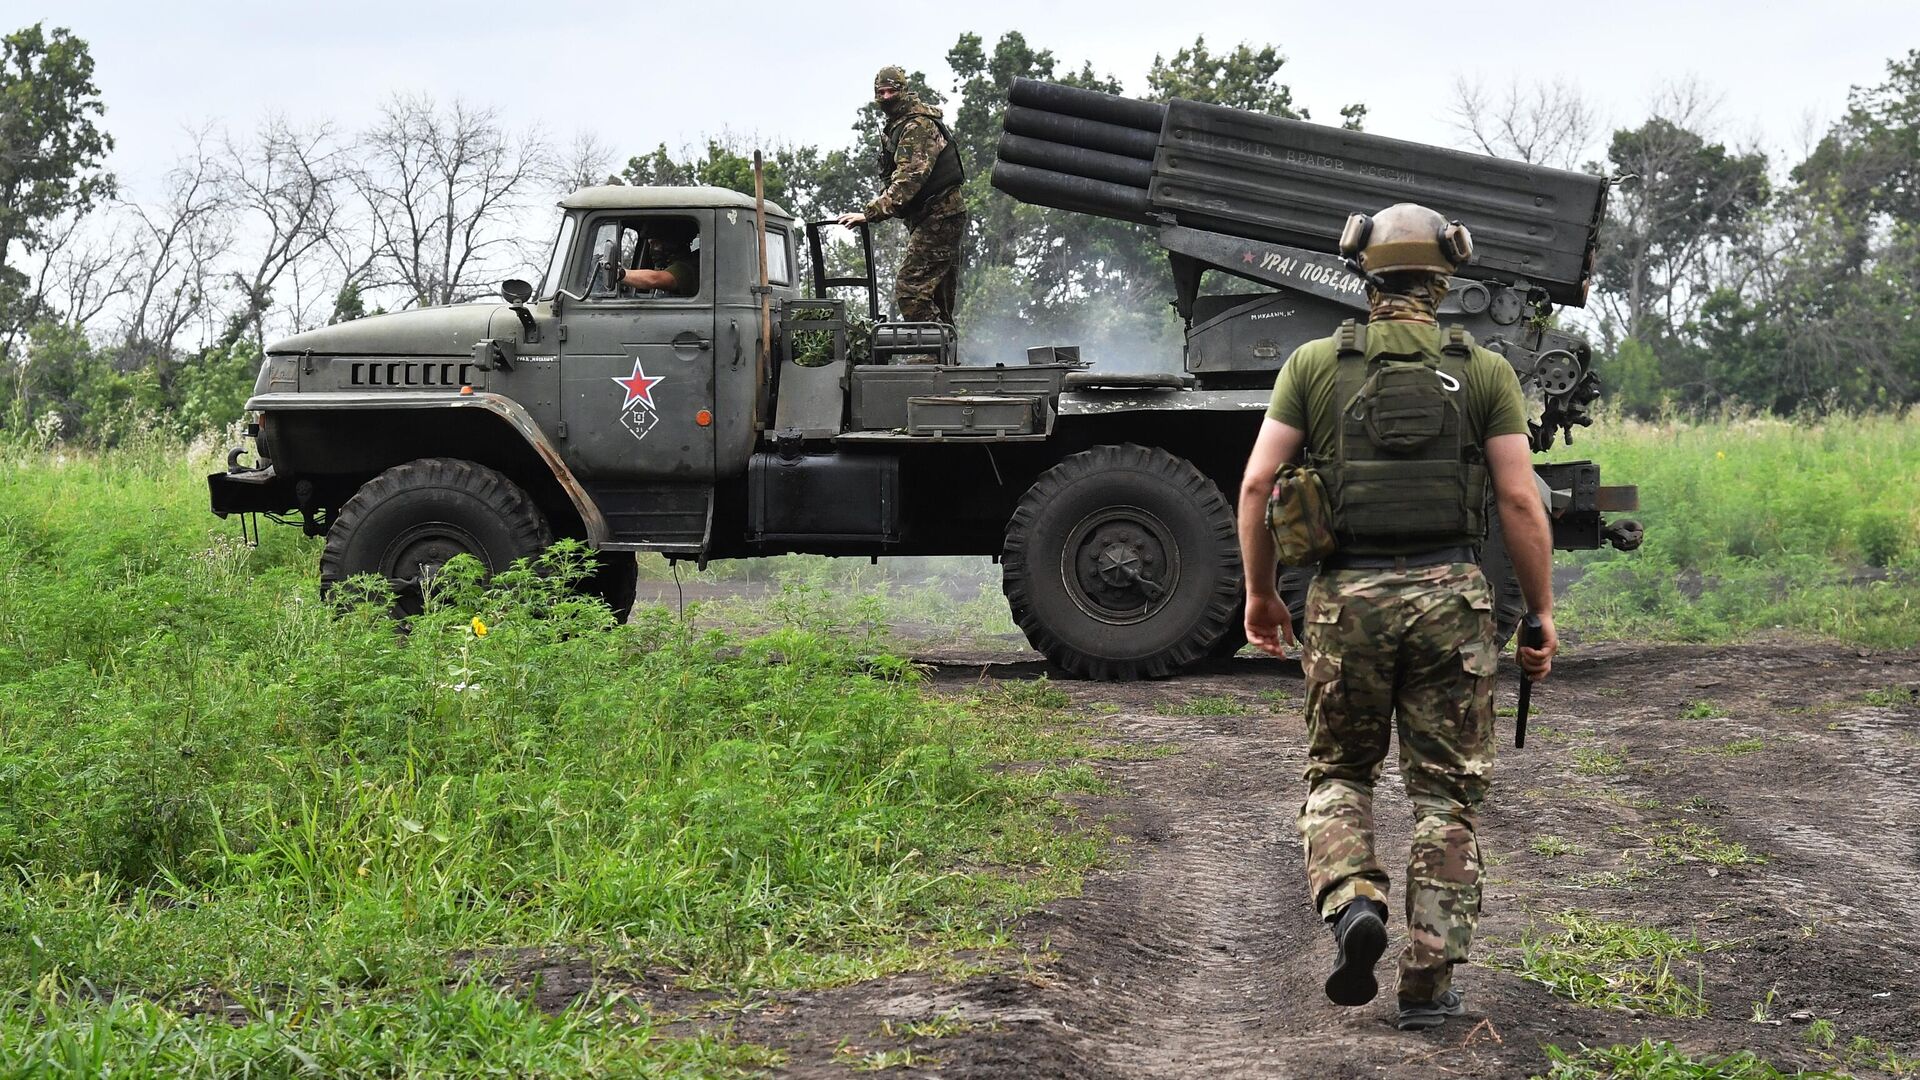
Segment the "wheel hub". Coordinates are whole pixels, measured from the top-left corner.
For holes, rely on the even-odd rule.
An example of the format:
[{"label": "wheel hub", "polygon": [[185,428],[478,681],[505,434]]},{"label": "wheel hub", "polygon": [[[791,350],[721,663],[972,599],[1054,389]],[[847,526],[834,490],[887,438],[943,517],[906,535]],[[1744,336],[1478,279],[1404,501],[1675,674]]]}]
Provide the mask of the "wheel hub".
[{"label": "wheel hub", "polygon": [[1095,558],[1096,572],[1107,585],[1115,587],[1124,587],[1139,579],[1143,566],[1143,558],[1137,547],[1123,542],[1108,544]]},{"label": "wheel hub", "polygon": [[470,554],[481,558],[484,548],[471,533],[448,522],[430,522],[408,529],[389,546],[381,562],[382,572],[401,593],[417,597],[424,593],[445,563],[458,554]]},{"label": "wheel hub", "polygon": [[1153,514],[1135,507],[1110,507],[1086,517],[1071,531],[1063,548],[1062,580],[1071,599],[1085,614],[1108,624],[1121,625],[1145,621],[1163,608],[1174,592],[1179,574],[1178,549],[1167,527]]}]

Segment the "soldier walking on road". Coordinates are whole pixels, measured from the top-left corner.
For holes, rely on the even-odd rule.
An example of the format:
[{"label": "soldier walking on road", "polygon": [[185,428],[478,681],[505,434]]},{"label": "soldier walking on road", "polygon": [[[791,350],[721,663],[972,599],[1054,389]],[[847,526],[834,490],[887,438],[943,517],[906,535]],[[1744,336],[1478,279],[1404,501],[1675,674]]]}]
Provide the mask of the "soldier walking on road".
[{"label": "soldier walking on road", "polygon": [[883,192],[860,212],[843,215],[839,223],[849,226],[899,217],[909,229],[908,246],[896,279],[895,296],[898,317],[906,321],[954,323],[960,256],[967,220],[962,184],[964,175],[956,143],[937,109],[923,103],[908,91],[904,69],[890,64],[875,75],[874,94],[886,118],[879,169],[888,182]]},{"label": "soldier walking on road", "polygon": [[1238,509],[1249,641],[1277,657],[1295,640],[1292,620],[1276,589],[1275,550],[1264,516],[1277,469],[1303,450],[1324,483],[1338,549],[1322,563],[1307,596],[1302,663],[1307,682],[1308,792],[1299,816],[1312,902],[1334,931],[1337,958],[1325,990],[1335,1004],[1361,1006],[1377,993],[1373,967],[1386,947],[1388,877],[1374,854],[1373,793],[1397,721],[1401,769],[1415,814],[1405,900],[1408,940],[1400,956],[1397,1025],[1406,1030],[1435,1027],[1464,1009],[1450,969],[1467,960],[1482,897],[1475,811],[1487,793],[1493,761],[1493,684],[1498,655],[1492,591],[1476,562],[1484,532],[1489,474],[1508,550],[1527,605],[1544,626],[1542,648],[1519,650],[1519,663],[1535,679],[1547,677],[1558,644],[1551,613],[1550,529],[1534,482],[1524,400],[1512,367],[1457,328],[1441,329],[1435,316],[1452,271],[1472,257],[1467,230],[1424,207],[1400,203],[1371,218],[1354,214],[1340,243],[1350,265],[1368,279],[1369,319],[1299,348],[1284,365],[1244,477]]}]

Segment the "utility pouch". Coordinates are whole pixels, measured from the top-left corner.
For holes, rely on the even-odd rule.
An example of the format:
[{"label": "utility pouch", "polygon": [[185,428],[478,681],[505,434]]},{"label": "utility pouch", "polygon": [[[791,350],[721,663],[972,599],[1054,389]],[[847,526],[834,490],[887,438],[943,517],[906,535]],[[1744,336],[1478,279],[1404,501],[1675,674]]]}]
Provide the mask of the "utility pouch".
[{"label": "utility pouch", "polygon": [[1314,470],[1289,462],[1277,471],[1267,507],[1267,525],[1273,537],[1279,563],[1296,567],[1317,564],[1337,550],[1332,508],[1320,475]]},{"label": "utility pouch", "polygon": [[1411,454],[1442,434],[1454,406],[1447,397],[1461,388],[1457,380],[1429,363],[1382,360],[1361,388],[1351,408],[1374,446],[1394,454]]}]

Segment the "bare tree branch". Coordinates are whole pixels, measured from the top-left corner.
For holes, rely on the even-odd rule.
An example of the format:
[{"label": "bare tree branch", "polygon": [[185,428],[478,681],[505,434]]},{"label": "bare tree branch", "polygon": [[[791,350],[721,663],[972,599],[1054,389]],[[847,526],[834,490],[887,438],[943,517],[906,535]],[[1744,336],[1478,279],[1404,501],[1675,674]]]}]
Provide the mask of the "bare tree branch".
[{"label": "bare tree branch", "polygon": [[[265,317],[274,306],[276,285],[304,262],[324,253],[343,217],[340,196],[348,184],[351,161],[328,124],[299,129],[277,115],[264,121],[245,143],[223,138],[219,179],[245,232],[260,246],[252,259],[228,272],[228,278],[239,295],[239,310],[230,315],[225,336],[230,342],[247,333],[264,349]],[[305,322],[305,310],[297,305],[286,313],[295,325]]]},{"label": "bare tree branch", "polygon": [[231,236],[231,207],[219,182],[218,167],[207,149],[208,133],[204,130],[192,134],[192,152],[168,174],[166,199],[157,205],[123,204],[133,220],[130,261],[137,266],[130,308],[123,321],[123,336],[132,356],[158,356],[168,350],[188,325],[210,313],[215,260],[227,250]]},{"label": "bare tree branch", "polygon": [[401,306],[423,306],[460,302],[490,293],[516,242],[513,219],[528,197],[554,175],[553,157],[537,132],[513,136],[501,129],[497,110],[476,108],[458,100],[444,109],[428,96],[390,98],[379,121],[365,136],[366,161],[357,182],[370,211],[374,234],[371,285],[397,287],[407,295]]},{"label": "bare tree branch", "polygon": [[1453,82],[1452,122],[1469,145],[1489,155],[1572,170],[1588,159],[1601,122],[1597,111],[1577,86],[1563,78],[1523,84],[1516,78],[1502,92],[1490,93],[1482,83],[1459,77]]}]

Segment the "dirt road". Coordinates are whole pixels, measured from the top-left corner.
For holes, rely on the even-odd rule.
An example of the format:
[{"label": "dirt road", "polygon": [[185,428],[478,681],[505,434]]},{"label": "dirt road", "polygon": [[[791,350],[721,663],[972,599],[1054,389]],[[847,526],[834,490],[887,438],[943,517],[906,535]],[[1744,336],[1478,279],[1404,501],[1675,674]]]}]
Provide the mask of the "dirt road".
[{"label": "dirt road", "polygon": [[[1116,788],[1084,809],[1109,820],[1119,843],[1111,868],[1088,879],[1084,894],[1023,918],[1016,933],[1028,956],[998,974],[949,985],[919,974],[784,999],[742,1018],[737,1034],[789,1048],[792,1075],[847,1075],[848,1045],[914,1059],[892,1075],[1119,1077],[1529,1076],[1547,1070],[1546,1043],[1570,1049],[1669,1040],[1696,1055],[1751,1049],[1784,1068],[1846,1067],[1865,1076],[1888,1054],[1920,1057],[1920,651],[1872,655],[1840,646],[1783,643],[1721,648],[1592,645],[1564,658],[1539,692],[1528,748],[1511,749],[1511,719],[1501,718],[1503,753],[1481,829],[1489,876],[1477,961],[1457,974],[1469,1013],[1428,1034],[1392,1029],[1391,961],[1402,937],[1395,926],[1382,997],[1363,1009],[1336,1009],[1321,993],[1332,944],[1307,905],[1294,826],[1303,763],[1298,664],[1244,657],[1165,683],[1059,683],[1080,707],[1111,709],[1109,736],[1139,754],[1095,766]],[[1566,911],[1697,937],[1705,949],[1673,971],[1676,983],[1703,996],[1708,1014],[1694,1019],[1576,1004],[1517,974],[1522,934],[1553,935]],[[929,653],[940,685],[1032,676],[1039,666],[1013,654]],[[1391,762],[1377,807],[1383,851],[1404,853],[1410,813]],[[913,1037],[902,1025],[939,1018],[943,1037]],[[1822,1053],[1816,1019],[1832,1024],[1834,1045]],[[1511,703],[1515,674],[1502,674],[1503,703]]]}]

